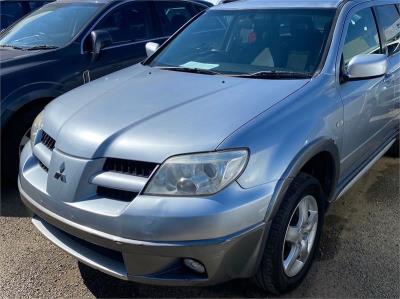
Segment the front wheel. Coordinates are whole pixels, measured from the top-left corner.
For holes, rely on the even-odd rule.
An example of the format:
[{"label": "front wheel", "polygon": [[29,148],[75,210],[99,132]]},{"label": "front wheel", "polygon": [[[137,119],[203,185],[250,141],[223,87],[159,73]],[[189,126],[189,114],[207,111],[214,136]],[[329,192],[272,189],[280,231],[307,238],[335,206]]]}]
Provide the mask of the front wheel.
[{"label": "front wheel", "polygon": [[266,291],[276,294],[281,294],[291,290],[298,286],[304,279],[312,263],[319,240],[324,220],[324,195],[320,183],[313,177],[304,173],[300,173],[292,182],[278,211],[272,222],[260,267],[254,279],[257,284]]}]

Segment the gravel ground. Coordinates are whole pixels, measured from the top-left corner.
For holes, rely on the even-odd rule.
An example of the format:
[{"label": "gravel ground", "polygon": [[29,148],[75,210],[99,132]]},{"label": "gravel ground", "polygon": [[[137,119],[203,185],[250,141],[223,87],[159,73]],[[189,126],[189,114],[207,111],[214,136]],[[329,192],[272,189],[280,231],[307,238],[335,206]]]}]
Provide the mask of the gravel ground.
[{"label": "gravel ground", "polygon": [[[400,212],[399,159],[383,158],[349,191],[345,197],[333,205],[328,213],[324,232],[317,258],[306,280],[301,287],[286,296],[288,297],[385,297],[400,298]],[[239,280],[212,287],[202,288],[181,288],[148,286],[120,281],[80,264],[48,241],[35,230],[22,206],[17,193],[11,190],[3,191],[0,221],[0,297],[6,298],[25,297],[72,297],[76,298],[89,297],[164,297],[171,298],[203,297],[207,298],[218,297],[263,297],[266,296],[247,280]]]}]

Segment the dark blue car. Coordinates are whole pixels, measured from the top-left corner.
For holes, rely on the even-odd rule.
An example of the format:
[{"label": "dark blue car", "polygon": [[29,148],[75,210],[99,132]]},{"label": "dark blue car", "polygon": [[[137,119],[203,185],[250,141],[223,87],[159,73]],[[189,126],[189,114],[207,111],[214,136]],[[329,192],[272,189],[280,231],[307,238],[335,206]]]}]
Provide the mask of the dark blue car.
[{"label": "dark blue car", "polygon": [[25,144],[30,132],[30,127],[35,115],[52,99],[76,87],[110,73],[139,62],[146,57],[145,44],[150,41],[162,43],[191,18],[211,5],[199,0],[173,0],[169,1],[157,0],[138,1],[132,0],[119,1],[103,0],[65,0],[51,3],[40,8],[5,30],[0,36],[1,102],[1,117],[2,177],[10,177],[15,180],[17,173],[18,148]]}]

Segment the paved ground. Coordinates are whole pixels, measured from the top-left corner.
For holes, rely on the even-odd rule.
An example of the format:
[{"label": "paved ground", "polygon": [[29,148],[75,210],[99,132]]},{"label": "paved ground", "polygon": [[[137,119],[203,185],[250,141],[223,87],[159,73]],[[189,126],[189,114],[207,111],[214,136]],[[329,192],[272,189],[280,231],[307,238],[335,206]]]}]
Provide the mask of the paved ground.
[{"label": "paved ground", "polygon": [[[384,158],[349,192],[345,198],[333,205],[327,217],[324,235],[316,262],[312,268],[306,281],[301,287],[288,295],[288,297],[400,297],[400,195],[399,160]],[[27,217],[15,192],[7,190],[2,197],[2,206],[0,220],[0,297],[95,297],[178,297],[182,298],[193,297],[264,297],[263,293],[246,280],[235,281],[208,288],[178,288],[156,287],[123,282],[109,277],[80,264],[39,235],[35,230]]]}]

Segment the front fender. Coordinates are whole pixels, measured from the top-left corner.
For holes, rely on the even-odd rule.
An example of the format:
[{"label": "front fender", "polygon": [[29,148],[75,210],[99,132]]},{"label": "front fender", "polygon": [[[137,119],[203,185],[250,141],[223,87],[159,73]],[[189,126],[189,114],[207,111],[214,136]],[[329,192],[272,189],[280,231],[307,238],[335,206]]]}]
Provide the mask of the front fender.
[{"label": "front fender", "polygon": [[222,142],[218,149],[248,147],[250,151],[250,158],[246,169],[238,179],[238,183],[245,189],[272,182],[276,182],[273,200],[266,216],[274,213],[276,207],[279,207],[279,202],[292,178],[296,176],[307,161],[320,152],[328,151],[335,161],[335,181],[338,180],[340,168],[340,153],[343,136],[343,107],[341,99],[335,87],[333,77],[329,75],[320,75],[296,93],[283,100],[244,125]]}]

